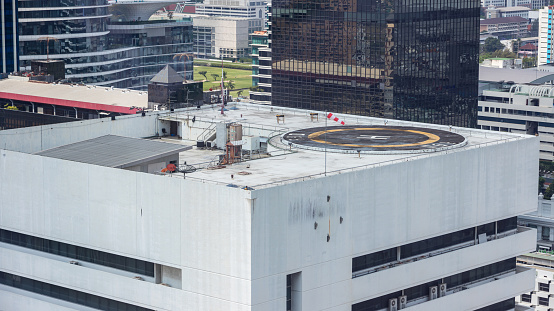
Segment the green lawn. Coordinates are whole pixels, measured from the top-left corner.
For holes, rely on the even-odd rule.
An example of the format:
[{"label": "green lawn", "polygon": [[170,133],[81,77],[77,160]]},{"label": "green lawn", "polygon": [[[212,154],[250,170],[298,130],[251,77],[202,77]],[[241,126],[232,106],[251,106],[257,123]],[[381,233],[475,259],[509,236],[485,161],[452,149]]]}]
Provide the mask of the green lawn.
[{"label": "green lawn", "polygon": [[[235,91],[230,92],[234,97],[239,89],[243,89],[243,96],[247,96],[249,89],[252,85],[251,70],[244,70],[224,68],[223,70],[227,72],[227,77],[226,81],[230,80],[234,82],[235,87]],[[208,81],[204,81],[204,90],[214,89],[220,89],[221,73],[221,68],[216,67],[200,66],[194,66],[194,77],[196,81],[201,81],[206,79],[201,75],[197,72],[202,71],[207,71],[206,77]],[[218,74],[219,76],[215,82],[211,74]]]}]

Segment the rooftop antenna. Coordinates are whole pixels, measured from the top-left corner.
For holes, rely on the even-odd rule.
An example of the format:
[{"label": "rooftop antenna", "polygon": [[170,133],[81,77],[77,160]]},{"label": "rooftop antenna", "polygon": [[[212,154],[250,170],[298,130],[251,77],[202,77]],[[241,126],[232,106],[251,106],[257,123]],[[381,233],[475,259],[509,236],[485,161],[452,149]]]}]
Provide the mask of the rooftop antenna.
[{"label": "rooftop antenna", "polygon": [[221,96],[222,100],[221,113],[223,116],[224,112],[225,99],[224,94],[224,88],[223,71],[223,55],[221,55],[221,68],[222,72],[221,77]]},{"label": "rooftop antenna", "polygon": [[41,37],[36,40],[39,41],[46,41],[47,53],[47,62],[49,62],[49,44],[50,40],[52,40],[56,42],[60,41],[57,38],[49,36],[44,36],[46,37]]}]

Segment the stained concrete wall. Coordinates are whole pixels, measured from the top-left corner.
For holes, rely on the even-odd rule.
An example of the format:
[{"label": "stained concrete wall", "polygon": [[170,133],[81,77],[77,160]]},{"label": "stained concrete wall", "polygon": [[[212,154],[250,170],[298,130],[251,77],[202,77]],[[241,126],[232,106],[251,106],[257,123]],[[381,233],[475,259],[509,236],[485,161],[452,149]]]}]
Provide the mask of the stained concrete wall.
[{"label": "stained concrete wall", "polygon": [[[535,210],[537,205],[536,178],[538,171],[538,140],[534,137],[482,148],[453,152],[443,155],[347,173],[255,191],[255,204],[252,214],[252,248],[253,310],[277,310],[277,305],[285,303],[286,274],[302,271],[303,310],[318,310],[332,307],[348,310],[350,299],[366,300],[383,294],[369,288],[355,295],[357,287],[352,279],[352,258],[358,256],[514,216]],[[503,259],[491,249],[468,248],[468,258],[480,258],[482,262],[458,261],[451,263],[442,273],[449,275],[463,271],[485,261],[484,252],[491,251],[492,257],[487,260]],[[373,284],[380,288],[408,287],[430,281],[419,278],[380,279]],[[521,244],[512,239],[514,253],[507,256],[534,249],[533,230]],[[422,270],[435,269],[433,261],[427,261]]]}]

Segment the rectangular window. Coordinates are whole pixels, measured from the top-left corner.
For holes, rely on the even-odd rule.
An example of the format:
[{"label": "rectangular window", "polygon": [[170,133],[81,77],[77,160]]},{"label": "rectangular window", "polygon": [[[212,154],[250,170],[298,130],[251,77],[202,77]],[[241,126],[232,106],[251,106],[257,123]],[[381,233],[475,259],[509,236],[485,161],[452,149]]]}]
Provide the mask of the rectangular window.
[{"label": "rectangular window", "polygon": [[521,296],[521,300],[522,302],[531,303],[531,295],[527,294],[522,294]]},{"label": "rectangular window", "polygon": [[538,301],[539,305],[546,306],[548,306],[549,300],[548,298],[540,297],[538,297]]},{"label": "rectangular window", "polygon": [[287,311],[291,311],[292,309],[292,285],[291,276],[289,273],[286,278],[286,309]]},{"label": "rectangular window", "polygon": [[71,258],[109,267],[154,277],[154,263],[127,257],[83,247],[32,236],[7,230],[0,229],[0,242],[7,243],[48,253]]},{"label": "rectangular window", "polygon": [[539,282],[539,290],[542,291],[549,292],[549,287],[550,287],[548,283],[543,283]]},{"label": "rectangular window", "polygon": [[20,289],[46,296],[55,298],[93,308],[103,310],[122,310],[145,311],[153,311],[153,310],[141,307],[94,295],[59,286],[31,279],[0,271],[0,283],[8,286]]},{"label": "rectangular window", "polygon": [[[449,289],[453,289],[468,283],[472,283],[476,281],[509,271],[514,271],[516,267],[516,258],[512,258],[498,262],[460,273],[449,276],[441,280],[437,280],[404,289],[404,293],[400,291],[378,297],[352,305],[351,311],[376,311],[388,308],[389,299],[397,298],[403,294],[408,296],[408,301],[424,297],[429,295],[429,287],[438,285],[442,283],[446,283]],[[480,311],[493,311],[514,309],[515,299],[512,298],[477,310]]]}]

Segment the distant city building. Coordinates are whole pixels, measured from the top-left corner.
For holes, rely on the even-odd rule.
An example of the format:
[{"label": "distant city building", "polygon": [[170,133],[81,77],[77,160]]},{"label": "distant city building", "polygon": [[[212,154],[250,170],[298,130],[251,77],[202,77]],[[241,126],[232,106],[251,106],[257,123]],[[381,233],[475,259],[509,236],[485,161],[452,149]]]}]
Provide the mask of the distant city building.
[{"label": "distant city building", "polygon": [[486,19],[480,21],[480,30],[481,34],[487,34],[496,36],[500,39],[514,39],[525,36],[528,31],[527,27],[529,23],[527,19],[519,16],[514,16],[510,17],[503,17]]},{"label": "distant city building", "polygon": [[147,108],[148,104],[147,92],[124,89],[86,85],[60,84],[37,83],[29,80],[34,77],[27,77],[9,76],[9,78],[0,80],[0,106],[8,104],[16,106],[19,110],[39,114],[68,117],[82,119],[93,119],[115,115],[134,114],[137,108]]},{"label": "distant city building", "polygon": [[511,7],[497,8],[491,7],[486,10],[486,13],[487,19],[493,18],[508,17],[518,16],[527,19],[529,19],[529,11],[532,10],[527,7]]},{"label": "distant city building", "polygon": [[250,91],[250,98],[254,103],[267,104],[271,104],[271,49],[269,46],[269,35],[268,31],[261,31],[252,33],[252,42],[251,46],[252,50],[251,54],[252,60],[252,86],[259,88],[255,91]]},{"label": "distant city building", "polygon": [[[172,2],[164,1],[128,1],[84,0],[78,3],[62,6],[56,1],[20,1],[19,16],[20,24],[21,70],[30,70],[30,61],[35,60],[55,59],[65,61],[66,79],[91,85],[108,86],[146,90],[149,80],[167,64],[171,64],[181,73],[192,79],[192,61],[186,64],[178,59],[174,59],[174,54],[192,52],[192,21],[148,21],[149,17],[158,9]],[[51,37],[50,41],[42,40]]]},{"label": "distant city building", "polygon": [[19,48],[18,25],[18,0],[1,0],[1,20],[0,35],[1,39],[0,58],[0,73],[10,73],[19,70]]},{"label": "distant city building", "polygon": [[538,203],[538,210],[524,215],[518,216],[518,225],[537,229],[537,252],[527,254],[518,256],[518,265],[536,269],[536,276],[535,287],[532,291],[517,297],[516,301],[519,305],[529,307],[534,307],[534,310],[547,310],[554,308],[554,299],[551,298],[554,293],[554,256],[552,251],[554,250],[554,201],[545,199],[540,193]]},{"label": "distant city building", "polygon": [[248,43],[249,39],[248,26],[251,21],[249,18],[237,17],[209,16],[193,16],[194,33],[194,44],[193,51],[197,58],[215,58],[238,59],[243,57],[247,57],[250,53]]},{"label": "distant city building", "polygon": [[502,68],[521,69],[522,67],[522,60],[520,59],[508,58],[488,58],[490,59],[485,59],[481,65],[481,66],[486,67]]},{"label": "distant city building", "polygon": [[518,266],[535,269],[536,271],[535,285],[533,291],[517,296],[516,297],[516,302],[517,306],[515,310],[520,311],[548,311],[554,309],[554,299],[551,298],[554,293],[554,255],[546,252],[535,252],[533,253],[525,254],[517,257]]},{"label": "distant city building", "polygon": [[[497,89],[483,90],[479,101],[478,124],[480,128],[488,130],[516,133],[523,133],[539,136],[540,141],[540,152],[539,156],[541,160],[554,160],[554,86],[545,84],[537,85],[516,84],[512,81],[500,81]],[[549,79],[554,80],[554,75],[551,76],[543,79]],[[504,76],[498,76],[499,79]]]},{"label": "distant city building", "polygon": [[[266,21],[266,8],[267,2],[263,1],[237,0],[238,1],[218,0],[206,0],[202,3],[196,4],[195,14],[202,15],[238,18],[248,18],[248,34],[251,34],[256,31],[263,31]],[[247,45],[251,43],[251,38],[249,37]]]},{"label": "distant city building", "polygon": [[520,58],[537,57],[538,51],[538,47],[535,45],[531,43],[527,43],[527,44],[521,46],[518,51],[518,55]]},{"label": "distant city building", "polygon": [[520,6],[527,7],[534,10],[539,9],[543,7],[548,4],[548,0],[481,0],[481,6],[487,8],[491,5],[495,7],[515,7]]},{"label": "distant city building", "polygon": [[[239,17],[257,19],[265,21],[265,12],[266,2],[264,1],[236,0],[238,1],[218,0],[206,0],[202,3],[196,4],[195,13],[201,15],[232,17]],[[260,27],[260,29],[254,29],[260,31],[265,24],[259,24],[251,25],[251,27]]]},{"label": "distant city building", "polygon": [[398,1],[346,3],[340,5],[330,2],[310,8],[303,2],[293,2],[278,0],[272,2],[272,105],[334,111],[347,113],[425,122],[473,127],[477,125],[477,92],[479,41],[479,1],[439,1],[412,2]]},{"label": "distant city building", "polygon": [[549,6],[539,10],[539,31],[538,54],[538,66],[546,64],[554,63],[554,60],[551,42],[552,36],[552,30],[553,20],[552,16],[554,7]]},{"label": "distant city building", "polygon": [[268,4],[266,10],[266,19],[265,30],[261,32],[256,32],[251,36],[252,58],[252,85],[259,88],[258,89],[250,92],[250,100],[255,103],[266,104],[271,104],[271,76],[272,71],[271,52],[271,4]]}]

